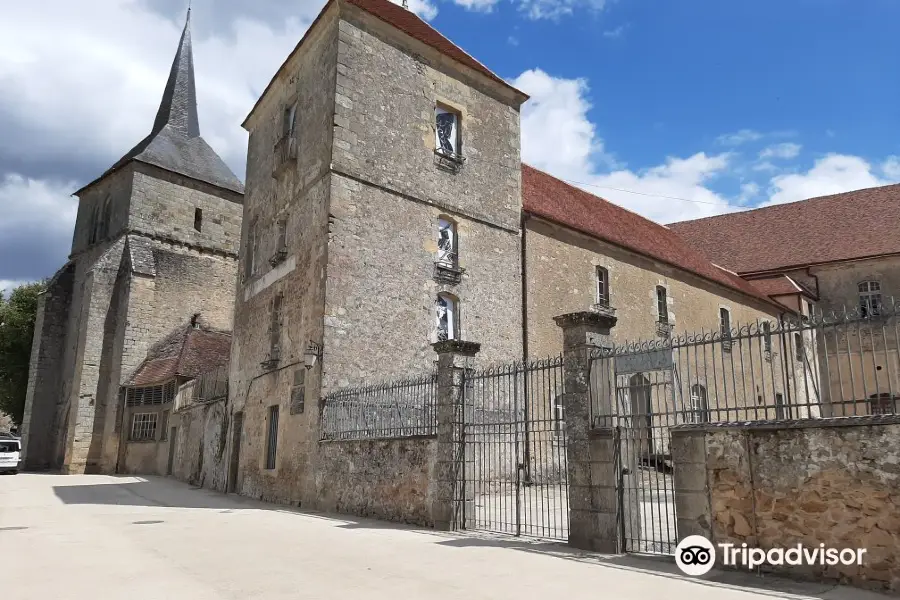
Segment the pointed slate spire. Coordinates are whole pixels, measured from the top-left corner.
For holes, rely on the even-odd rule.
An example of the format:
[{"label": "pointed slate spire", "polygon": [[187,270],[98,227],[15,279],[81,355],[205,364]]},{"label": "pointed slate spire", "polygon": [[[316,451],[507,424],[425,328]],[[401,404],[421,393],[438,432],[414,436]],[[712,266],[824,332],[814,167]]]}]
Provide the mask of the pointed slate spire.
[{"label": "pointed slate spire", "polygon": [[168,125],[177,132],[189,138],[200,136],[190,27],[191,11],[189,7],[185,24],[153,128],[153,133],[158,133]]},{"label": "pointed slate spire", "polygon": [[89,186],[131,161],[138,161],[152,165],[242,194],[244,186],[224,162],[200,135],[190,28],[190,8],[188,10],[186,21],[154,124],[150,133],[98,179],[82,188],[74,194],[78,195]]}]

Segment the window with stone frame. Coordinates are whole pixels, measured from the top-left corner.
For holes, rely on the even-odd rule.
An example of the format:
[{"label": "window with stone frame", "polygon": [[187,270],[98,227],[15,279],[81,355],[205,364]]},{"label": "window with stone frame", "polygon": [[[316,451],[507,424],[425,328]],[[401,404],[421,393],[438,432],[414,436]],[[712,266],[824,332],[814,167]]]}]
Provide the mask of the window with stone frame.
[{"label": "window with stone frame", "polygon": [[659,284],[656,288],[657,320],[660,324],[668,324],[669,321],[667,295],[667,291],[665,287]]},{"label": "window with stone frame", "polygon": [[129,440],[134,442],[143,441],[155,441],[157,428],[158,413],[136,413],[132,415],[132,423]]},{"label": "window with stone frame", "polygon": [[720,332],[722,339],[730,339],[732,330],[730,310],[724,307],[720,307],[719,312]]},{"label": "window with stone frame", "polygon": [[882,298],[880,282],[872,280],[864,281],[858,284],[860,314],[864,317],[869,317],[881,315],[882,303]]},{"label": "window with stone frame", "polygon": [[278,220],[276,225],[277,229],[277,238],[275,251],[269,261],[273,268],[285,260],[287,256],[287,217],[283,217]]},{"label": "window with stone frame", "polygon": [[461,141],[461,117],[460,113],[446,107],[439,105],[435,107],[435,151],[440,154],[452,158],[458,158],[462,156]]},{"label": "window with stone frame", "polygon": [[711,420],[707,389],[702,384],[696,384],[691,387],[690,394],[690,407],[688,412],[685,416],[685,422],[692,423],[709,423]]},{"label": "window with stone frame", "polygon": [[280,292],[275,294],[272,303],[271,311],[270,334],[270,350],[269,359],[275,361],[279,360],[281,355],[281,333],[282,325],[283,293]]},{"label": "window with stone frame", "polygon": [[254,217],[248,224],[248,229],[246,249],[246,254],[244,260],[244,280],[248,281],[254,276],[256,266],[255,261],[257,249],[257,242],[256,229],[258,221]]},{"label": "window with stone frame", "polygon": [[202,232],[203,218],[203,212],[201,208],[195,208],[194,223],[194,229],[198,232]]},{"label": "window with stone frame", "polygon": [[437,336],[437,341],[444,341],[459,338],[459,301],[455,296],[446,293],[442,293],[437,296],[435,307]]},{"label": "window with stone frame", "polygon": [[805,354],[803,334],[800,332],[795,332],[793,335],[794,341],[794,345],[795,359],[801,362],[805,359]]},{"label": "window with stone frame", "polygon": [[596,287],[597,291],[596,298],[596,304],[606,307],[610,306],[610,297],[609,274],[606,268],[598,266],[596,269]]}]

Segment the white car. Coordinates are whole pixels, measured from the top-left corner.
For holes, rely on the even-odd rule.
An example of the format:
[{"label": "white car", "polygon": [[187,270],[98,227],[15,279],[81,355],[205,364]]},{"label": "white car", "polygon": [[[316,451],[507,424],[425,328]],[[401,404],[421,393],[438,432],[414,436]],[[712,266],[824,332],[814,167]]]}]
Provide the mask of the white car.
[{"label": "white car", "polygon": [[20,466],[20,457],[21,443],[18,438],[0,436],[0,473],[9,473],[16,474]]}]

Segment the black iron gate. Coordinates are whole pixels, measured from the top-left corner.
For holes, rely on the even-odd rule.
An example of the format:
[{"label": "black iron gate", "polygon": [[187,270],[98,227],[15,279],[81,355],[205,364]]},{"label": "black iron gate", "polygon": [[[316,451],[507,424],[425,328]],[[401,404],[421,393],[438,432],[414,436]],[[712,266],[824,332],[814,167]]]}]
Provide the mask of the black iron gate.
[{"label": "black iron gate", "polygon": [[568,493],[566,459],[566,435],[562,401],[563,385],[563,364],[561,355],[544,360],[506,365],[466,373],[464,390],[466,411],[464,432],[466,495],[464,522],[466,528],[517,535],[566,540],[568,536]]}]

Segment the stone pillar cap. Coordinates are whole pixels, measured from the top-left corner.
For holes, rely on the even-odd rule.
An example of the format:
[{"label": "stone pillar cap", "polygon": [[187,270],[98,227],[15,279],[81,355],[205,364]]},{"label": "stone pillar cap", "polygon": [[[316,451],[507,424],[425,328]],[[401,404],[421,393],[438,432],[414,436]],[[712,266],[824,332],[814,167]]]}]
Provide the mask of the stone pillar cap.
[{"label": "stone pillar cap", "polygon": [[592,326],[601,329],[608,329],[614,327],[618,318],[610,314],[606,314],[594,311],[581,311],[561,315],[553,318],[559,327],[565,328],[582,325]]},{"label": "stone pillar cap", "polygon": [[432,346],[436,353],[440,354],[453,353],[465,356],[474,356],[480,351],[481,343],[452,339],[433,343]]}]

